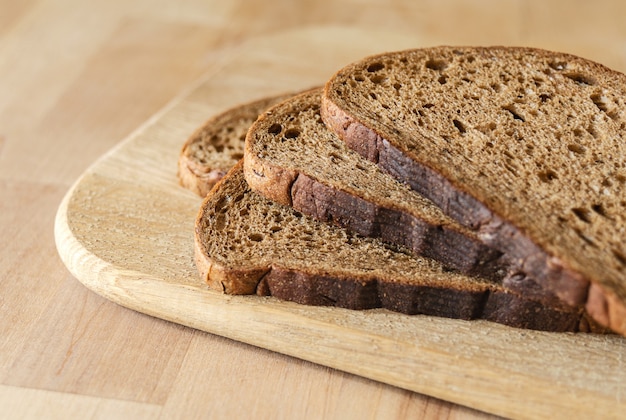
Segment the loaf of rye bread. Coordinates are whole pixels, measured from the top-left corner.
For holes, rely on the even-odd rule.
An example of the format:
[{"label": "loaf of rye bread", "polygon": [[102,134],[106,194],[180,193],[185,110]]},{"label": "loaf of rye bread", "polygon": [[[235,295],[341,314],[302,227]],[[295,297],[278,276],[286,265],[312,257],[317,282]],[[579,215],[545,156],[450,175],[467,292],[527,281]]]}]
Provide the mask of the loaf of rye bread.
[{"label": "loaf of rye bread", "polygon": [[177,176],[181,185],[203,197],[207,194],[217,181],[227,173],[243,156],[244,140],[249,127],[265,109],[290,96],[285,94],[261,99],[240,105],[210,118],[190,136],[184,145],[179,155]]},{"label": "loaf of rye bread", "polygon": [[588,311],[598,322],[626,335],[626,99],[626,76],[594,62],[570,55],[526,48],[465,48],[439,47],[389,53],[365,58],[338,71],[326,84],[322,104],[324,122],[352,148],[436,203],[445,213],[476,232],[487,243],[514,258],[520,278],[527,275],[535,278],[541,288],[552,292],[569,305],[585,304]]},{"label": "loaf of rye bread", "polygon": [[246,183],[241,161],[213,188],[205,199],[197,216],[195,228],[195,254],[197,269],[210,287],[224,293],[268,295],[302,304],[333,306],[352,309],[384,308],[408,314],[420,314],[463,319],[483,319],[515,327],[551,331],[589,331],[587,316],[581,310],[552,308],[534,300],[518,296],[491,282],[448,271],[439,263],[431,259],[416,257],[401,249],[389,247],[377,239],[365,238],[345,229],[313,219],[289,207],[270,200],[251,190]]}]

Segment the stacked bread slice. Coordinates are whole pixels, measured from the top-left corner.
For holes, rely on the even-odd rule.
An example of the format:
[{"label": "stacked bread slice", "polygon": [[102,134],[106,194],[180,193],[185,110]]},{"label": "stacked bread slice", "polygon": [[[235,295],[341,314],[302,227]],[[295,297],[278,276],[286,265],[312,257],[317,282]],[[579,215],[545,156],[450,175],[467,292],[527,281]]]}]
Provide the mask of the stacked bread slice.
[{"label": "stacked bread slice", "polygon": [[592,62],[564,54],[524,48],[458,48],[443,47],[382,54],[351,64],[334,75],[323,90],[316,89],[285,99],[262,114],[248,129],[243,160],[208,194],[196,224],[197,267],[210,286],[228,293],[257,293],[310,304],[333,305],[357,309],[382,307],[398,311],[469,319],[482,318],[514,326],[555,331],[600,330],[593,320],[622,334],[626,333],[624,258],[626,191],[626,116],[622,115],[626,77]]}]

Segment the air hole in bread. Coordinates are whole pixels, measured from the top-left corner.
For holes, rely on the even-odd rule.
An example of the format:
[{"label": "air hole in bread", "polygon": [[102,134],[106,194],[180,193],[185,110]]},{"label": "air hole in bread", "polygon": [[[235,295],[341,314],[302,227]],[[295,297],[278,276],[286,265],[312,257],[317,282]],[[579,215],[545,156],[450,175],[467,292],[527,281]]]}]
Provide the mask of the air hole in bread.
[{"label": "air hole in bread", "polygon": [[385,68],[385,65],[381,62],[376,62],[372,63],[367,67],[367,71],[370,72],[376,72],[381,70]]},{"label": "air hole in bread", "polygon": [[401,89],[402,85],[402,84],[397,82],[393,84],[394,89],[399,90]]},{"label": "air hole in bread", "polygon": [[591,123],[590,125],[586,127],[586,130],[593,138],[598,139],[601,137],[601,134],[599,130],[597,129],[595,124]]},{"label": "air hole in bread", "polygon": [[573,208],[572,211],[577,218],[582,221],[586,223],[591,223],[590,212],[590,211],[584,208]]},{"label": "air hole in bread", "polygon": [[383,75],[381,74],[377,74],[370,77],[371,82],[375,84],[380,84],[387,78]]},{"label": "air hole in bread", "polygon": [[429,109],[435,106],[433,105],[435,104],[429,103],[427,103],[423,105],[423,108]]},{"label": "air hole in bread", "polygon": [[264,235],[259,233],[250,233],[247,238],[254,242],[260,242],[264,239]]},{"label": "air hole in bread", "polygon": [[571,72],[569,73],[564,73],[563,75],[573,81],[580,85],[584,85],[591,86],[596,84],[597,83],[595,79],[595,78],[585,74],[577,72]]},{"label": "air hole in bread", "polygon": [[454,119],[453,122],[454,125],[461,134],[464,134],[468,131],[467,130],[464,124],[460,121],[456,119]]},{"label": "air hole in bread", "polygon": [[357,82],[361,82],[365,81],[365,77],[364,76],[360,74],[356,74],[355,76],[354,74],[354,80]]},{"label": "air hole in bread", "polygon": [[270,231],[273,233],[274,233],[278,232],[282,230],[282,227],[277,225],[274,225],[270,227]]},{"label": "air hole in bread", "polygon": [[606,218],[610,218],[608,214],[604,208],[602,204],[595,204],[591,206],[592,210],[599,215]]},{"label": "air hole in bread", "polygon": [[518,120],[522,122],[525,122],[525,118],[520,114],[518,113],[513,105],[508,105],[503,107],[502,108],[502,109],[510,113],[514,119],[514,120]]},{"label": "air hole in bread", "polygon": [[332,162],[334,163],[338,161],[343,161],[343,157],[336,153],[332,152],[329,155],[331,159]]},{"label": "air hole in bread", "polygon": [[607,112],[608,110],[607,98],[603,95],[599,93],[595,93],[590,96],[590,98],[593,102],[598,108],[599,109],[604,112]]},{"label": "air hole in bread", "polygon": [[291,128],[286,130],[284,136],[286,137],[284,138],[290,139],[297,138],[301,133],[301,131],[299,129],[295,128]]},{"label": "air hole in bread", "polygon": [[439,83],[442,84],[442,85],[447,83],[447,76],[443,75],[439,77],[438,80]]},{"label": "air hole in bread", "polygon": [[282,130],[282,126],[280,124],[274,123],[276,124],[272,124],[268,129],[268,133],[275,135],[279,134]]},{"label": "air hole in bread", "polygon": [[427,68],[436,71],[441,71],[447,68],[448,64],[446,61],[437,59],[431,59],[425,62],[426,69]]},{"label": "air hole in bread", "polygon": [[553,69],[559,71],[561,71],[567,68],[568,65],[567,62],[561,61],[556,61],[558,62],[553,61],[549,63],[549,66]]},{"label": "air hole in bread", "polygon": [[243,153],[239,152],[235,152],[230,154],[231,159],[238,160],[239,160],[243,158]]},{"label": "air hole in bread", "polygon": [[589,245],[593,247],[597,247],[597,246],[593,240],[583,232],[578,229],[574,229],[575,233],[585,242]]},{"label": "air hole in bread", "polygon": [[215,216],[214,226],[216,230],[223,230],[226,226],[226,218],[225,214],[221,213]]},{"label": "air hole in bread", "polygon": [[501,85],[496,83],[494,83],[490,84],[490,86],[493,91],[497,93],[501,91],[502,90],[502,86]]},{"label": "air hole in bread", "polygon": [[607,113],[607,114],[612,120],[617,121],[619,120],[619,115],[616,109],[614,109],[608,112]]},{"label": "air hole in bread", "polygon": [[539,97],[542,103],[543,102],[547,102],[550,98],[551,100],[551,95],[549,94],[540,94]]},{"label": "air hole in bread", "polygon": [[576,154],[584,154],[586,150],[585,146],[576,143],[572,143],[567,146],[570,151]]},{"label": "air hole in bread", "polygon": [[543,171],[539,171],[538,176],[542,182],[548,183],[553,181],[554,180],[558,179],[558,177],[555,171],[551,170],[547,170]]},{"label": "air hole in bread", "polygon": [[228,202],[227,197],[224,197],[222,198],[216,202],[214,208],[216,212],[222,212],[227,208],[228,204]]}]

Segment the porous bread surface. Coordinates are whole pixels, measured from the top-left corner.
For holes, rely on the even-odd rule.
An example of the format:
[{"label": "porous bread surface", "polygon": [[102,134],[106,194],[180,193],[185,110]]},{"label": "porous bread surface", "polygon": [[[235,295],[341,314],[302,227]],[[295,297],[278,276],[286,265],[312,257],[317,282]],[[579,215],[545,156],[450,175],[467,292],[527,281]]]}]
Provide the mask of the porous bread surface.
[{"label": "porous bread surface", "polygon": [[270,113],[262,115],[253,128],[250,137],[247,141],[245,155],[250,158],[272,163],[282,168],[306,174],[324,183],[371,201],[376,200],[388,206],[401,206],[408,211],[420,210],[422,216],[437,224],[455,224],[439,208],[419,194],[415,194],[407,187],[382,172],[378,167],[351,150],[332,132],[327,129],[320,116],[321,90],[315,90],[294,97],[270,109]]},{"label": "porous bread surface", "polygon": [[[293,205],[298,210],[322,219],[329,218],[364,235],[383,237],[377,223],[388,226],[399,223],[400,217],[411,215],[399,230],[419,232],[408,239],[392,234],[384,238],[396,245],[405,246],[423,255],[436,258],[465,273],[487,276],[493,280],[501,280],[505,273],[504,263],[498,260],[501,255],[483,244],[474,232],[451,219],[429,200],[381,171],[377,166],[348,148],[323,122],[320,115],[321,89],[316,89],[293,97],[271,108],[258,119],[248,132],[244,157],[245,173],[250,186],[260,193],[285,204]],[[303,189],[313,189],[312,183],[324,191],[306,191],[313,204],[302,205],[293,197]],[[446,235],[455,237],[442,245],[438,242]],[[343,202],[344,196],[356,197],[356,202]],[[336,214],[327,217],[326,209],[333,207]],[[308,186],[300,188],[305,177],[311,181]],[[415,247],[408,243],[418,236]],[[386,220],[387,210],[394,213]],[[339,217],[336,213],[353,213]],[[466,262],[473,257],[476,261]],[[414,227],[417,222],[421,228]]]},{"label": "porous bread surface", "polygon": [[178,177],[181,185],[199,195],[204,197],[218,180],[228,172],[243,156],[244,141],[248,129],[263,111],[274,104],[290,96],[291,95],[280,95],[252,101],[230,109],[209,119],[191,135],[183,147],[180,154],[178,164]]},{"label": "porous bread surface", "polygon": [[201,214],[198,219],[197,231],[207,255],[221,265],[232,268],[246,266],[267,268],[278,265],[304,271],[308,270],[340,277],[365,278],[381,278],[387,281],[412,282],[412,278],[421,283],[451,286],[455,283],[465,289],[483,290],[491,286],[486,282],[448,272],[438,263],[432,260],[416,257],[384,245],[375,239],[361,237],[349,231],[310,218],[289,207],[273,202],[250,190],[241,170],[233,171],[227,182],[223,182],[220,189],[203,203]]},{"label": "porous bread surface", "polygon": [[[248,282],[257,288],[245,285],[243,293],[272,294],[275,288],[281,293],[280,297],[301,302],[351,307],[357,309],[384,307],[403,312],[467,318],[482,318],[514,326],[557,331],[587,329],[586,321],[580,312],[555,310],[508,293],[500,287],[481,280],[446,271],[439,263],[428,259],[412,256],[398,249],[392,249],[375,239],[360,237],[344,229],[318,221],[299,213],[292,208],[269,200],[250,190],[245,180],[241,163],[233,168],[216,186],[205,199],[197,217],[195,235],[197,264],[200,272],[210,286],[228,293],[237,293],[237,282]],[[349,285],[355,281],[360,294],[373,294],[353,303]],[[335,294],[332,298],[308,296],[313,293],[327,293],[329,289]],[[302,283],[325,283],[321,292]],[[230,283],[221,283],[227,277]]]},{"label": "porous bread surface", "polygon": [[[325,100],[373,131],[412,160],[447,179],[455,188],[472,196],[503,220],[508,221],[540,247],[589,280],[600,284],[626,302],[626,125],[626,77],[599,64],[570,55],[525,48],[465,48],[439,47],[384,54],[363,59],[340,70],[326,85]],[[490,222],[478,220],[477,229]]]}]

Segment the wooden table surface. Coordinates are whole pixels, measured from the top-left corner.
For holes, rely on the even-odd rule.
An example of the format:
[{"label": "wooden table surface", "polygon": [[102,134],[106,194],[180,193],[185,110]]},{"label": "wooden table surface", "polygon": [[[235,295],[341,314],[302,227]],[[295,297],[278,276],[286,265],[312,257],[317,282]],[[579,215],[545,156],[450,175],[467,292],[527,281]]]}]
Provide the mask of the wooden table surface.
[{"label": "wooden table surface", "polygon": [[88,290],[68,272],[56,253],[53,232],[54,215],[63,196],[86,168],[209,70],[214,62],[230,49],[249,39],[301,27],[327,25],[383,30],[424,37],[438,44],[527,45],[566,51],[590,58],[626,72],[626,3],[622,1],[544,0],[416,0],[402,1],[348,0],[332,1],[102,0],[85,1],[73,0],[0,0],[0,271],[0,414],[0,418],[385,418],[486,418],[490,415],[153,318],[116,305]]}]

